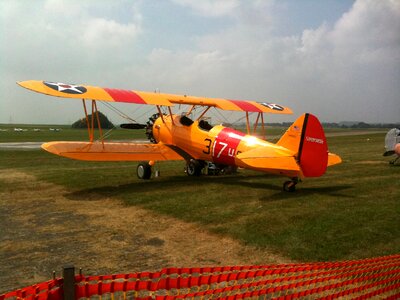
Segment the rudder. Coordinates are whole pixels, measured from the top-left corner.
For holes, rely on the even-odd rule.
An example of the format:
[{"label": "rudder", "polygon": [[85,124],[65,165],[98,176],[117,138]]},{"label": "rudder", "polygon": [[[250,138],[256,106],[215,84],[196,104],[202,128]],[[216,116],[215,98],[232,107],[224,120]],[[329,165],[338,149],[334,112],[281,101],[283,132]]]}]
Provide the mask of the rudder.
[{"label": "rudder", "polygon": [[326,138],[321,124],[316,116],[306,113],[297,119],[280,139],[277,144],[295,152],[297,161],[305,177],[318,177],[323,175],[326,170],[328,162],[328,150]]}]

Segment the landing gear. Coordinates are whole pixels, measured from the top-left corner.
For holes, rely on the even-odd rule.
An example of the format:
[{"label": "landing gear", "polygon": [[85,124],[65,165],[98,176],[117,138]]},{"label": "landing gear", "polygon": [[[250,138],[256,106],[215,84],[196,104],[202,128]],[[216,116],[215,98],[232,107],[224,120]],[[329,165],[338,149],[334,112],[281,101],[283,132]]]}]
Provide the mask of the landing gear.
[{"label": "landing gear", "polygon": [[293,178],[291,179],[293,180],[284,182],[283,186],[283,190],[287,192],[295,192],[296,188],[296,184],[298,183],[298,178]]},{"label": "landing gear", "polygon": [[191,159],[187,164],[185,170],[188,176],[199,176],[202,174],[202,170],[204,167],[204,162],[200,160]]},{"label": "landing gear", "polygon": [[396,163],[400,158],[400,157],[398,157],[393,160],[388,163],[392,165],[393,165],[397,164]]},{"label": "landing gear", "polygon": [[137,175],[139,179],[150,179],[152,173],[152,169],[150,163],[148,162],[142,162],[138,164],[137,169]]}]

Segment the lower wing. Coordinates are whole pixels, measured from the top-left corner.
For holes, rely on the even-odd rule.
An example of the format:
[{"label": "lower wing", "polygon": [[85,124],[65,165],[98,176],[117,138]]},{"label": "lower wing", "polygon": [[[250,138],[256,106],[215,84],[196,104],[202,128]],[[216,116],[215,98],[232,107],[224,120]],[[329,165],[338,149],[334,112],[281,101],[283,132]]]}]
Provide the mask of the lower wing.
[{"label": "lower wing", "polygon": [[73,159],[91,161],[146,161],[179,160],[183,160],[183,158],[168,146],[162,143],[156,144],[145,144],[114,142],[116,143],[106,142],[108,143],[96,142],[50,142],[42,145],[43,149],[51,153],[61,156]]}]

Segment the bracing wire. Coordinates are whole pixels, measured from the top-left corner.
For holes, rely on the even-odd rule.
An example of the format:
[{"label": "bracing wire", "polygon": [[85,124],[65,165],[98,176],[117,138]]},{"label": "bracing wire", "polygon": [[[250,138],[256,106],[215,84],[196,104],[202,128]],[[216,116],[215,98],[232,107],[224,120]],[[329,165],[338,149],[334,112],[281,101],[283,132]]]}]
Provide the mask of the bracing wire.
[{"label": "bracing wire", "polygon": [[[125,119],[132,122],[137,123],[137,121],[126,114],[119,109],[115,107],[109,103],[105,102],[99,102],[109,109],[124,119]],[[103,140],[108,138],[116,127],[113,127],[103,134]],[[99,139],[95,140],[97,141],[101,140]]]},{"label": "bracing wire", "polygon": [[[108,131],[103,134],[103,140],[107,139],[110,135],[111,135],[112,131],[116,128],[114,127],[108,130]],[[96,142],[101,140],[100,139],[99,137],[97,140],[96,138]]]},{"label": "bracing wire", "polygon": [[120,116],[125,119],[136,123],[136,121],[132,118],[127,115],[117,108],[113,106],[109,103],[105,102],[99,102],[101,103]]},{"label": "bracing wire", "polygon": [[[246,117],[247,116],[242,116],[244,117],[241,117],[235,121],[230,124],[233,124],[237,123],[245,119]],[[254,114],[254,112],[250,112],[249,115],[249,120]]]},{"label": "bracing wire", "polygon": [[222,117],[223,120],[227,123],[229,123],[228,119],[216,108],[214,106],[214,111],[216,111],[219,116]]},{"label": "bracing wire", "polygon": [[149,110],[143,111],[145,112],[138,117],[141,118],[145,115],[148,115],[151,111],[155,109],[154,106],[151,106]]}]

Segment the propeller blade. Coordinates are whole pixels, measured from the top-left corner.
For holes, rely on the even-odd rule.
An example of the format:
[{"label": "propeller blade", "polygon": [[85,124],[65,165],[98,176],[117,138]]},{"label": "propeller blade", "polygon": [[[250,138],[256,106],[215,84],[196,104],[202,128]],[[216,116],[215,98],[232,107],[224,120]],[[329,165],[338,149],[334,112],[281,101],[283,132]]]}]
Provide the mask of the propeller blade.
[{"label": "propeller blade", "polygon": [[145,124],[133,123],[127,123],[125,124],[121,124],[120,127],[126,129],[142,129],[146,128],[146,125]]}]

